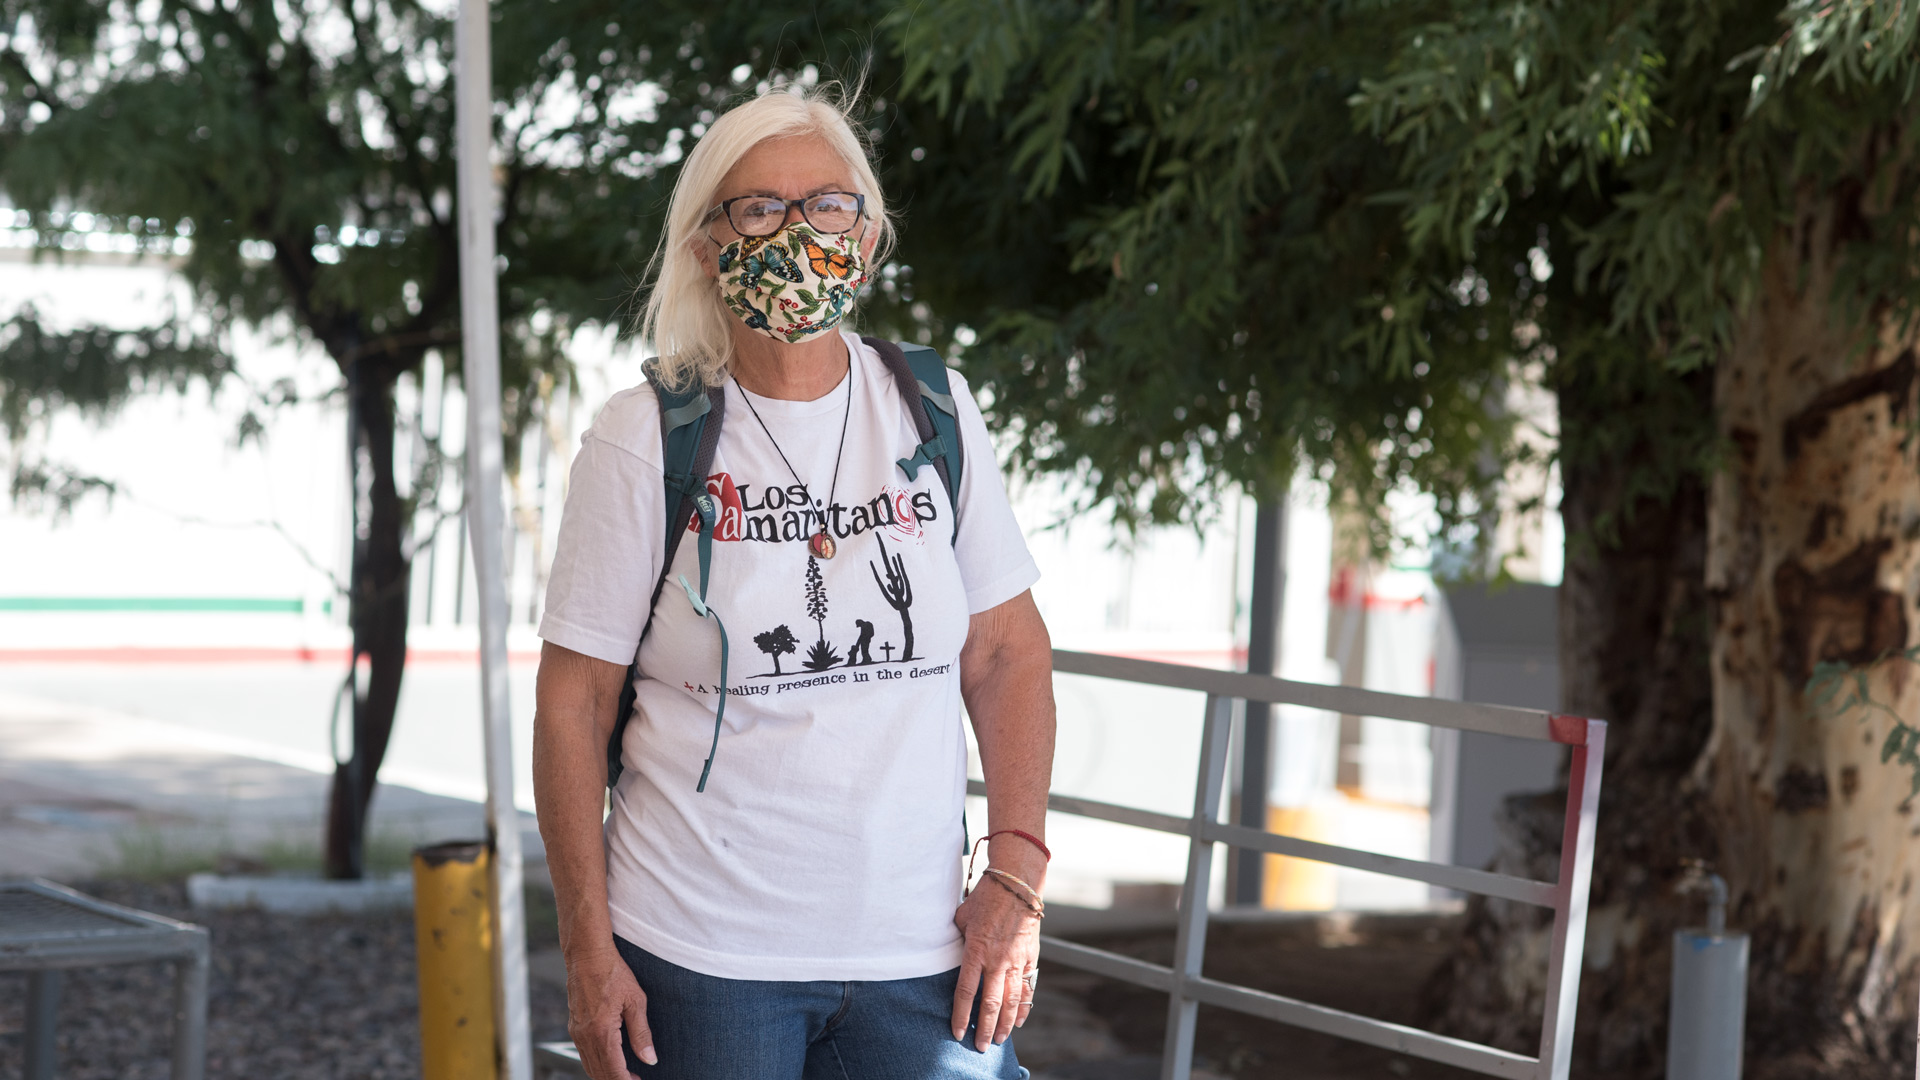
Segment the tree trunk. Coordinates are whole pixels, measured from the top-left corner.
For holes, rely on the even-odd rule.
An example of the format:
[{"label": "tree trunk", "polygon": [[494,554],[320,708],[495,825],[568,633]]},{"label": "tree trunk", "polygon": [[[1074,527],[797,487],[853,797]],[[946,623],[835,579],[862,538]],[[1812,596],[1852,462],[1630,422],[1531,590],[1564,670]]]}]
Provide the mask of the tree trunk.
[{"label": "tree trunk", "polygon": [[[1795,227],[1771,250],[1759,292],[1713,373],[1712,423],[1726,455],[1704,490],[1683,481],[1670,501],[1638,499],[1616,546],[1581,544],[1604,508],[1632,487],[1637,452],[1670,440],[1622,438],[1623,432],[1658,435],[1661,394],[1612,400],[1576,379],[1561,388],[1569,553],[1562,603],[1562,658],[1567,709],[1612,720],[1576,1052],[1582,1076],[1661,1076],[1671,929],[1700,922],[1698,904],[1671,896],[1680,858],[1707,859],[1732,886],[1731,926],[1753,933],[1746,1044],[1749,1077],[1902,1077],[1913,1074],[1916,916],[1906,899],[1920,865],[1909,770],[1879,760],[1894,718],[1920,715],[1920,682],[1897,653],[1908,646],[1920,576],[1920,473],[1914,459],[1916,356],[1882,313],[1860,330],[1834,304],[1835,216],[1858,217],[1845,192],[1807,201]],[[1497,901],[1471,905],[1465,942],[1430,988],[1438,1027],[1528,1052],[1536,1045],[1546,924],[1540,912]],[[1550,879],[1558,849],[1560,795],[1512,800],[1498,869]],[[1824,713],[1808,695],[1808,681],[1823,662],[1859,671],[1877,708]]]},{"label": "tree trunk", "polygon": [[352,745],[350,758],[337,765],[331,792],[326,837],[326,874],[331,879],[358,879],[364,875],[364,845],[367,816],[378,773],[391,734],[406,656],[411,567],[404,550],[405,516],[394,475],[393,369],[362,363],[345,364],[348,394],[350,473],[354,480],[354,530],[349,587],[349,621],[353,638]]},{"label": "tree trunk", "polygon": [[[1710,381],[1704,374],[1684,379],[1633,364],[1603,375],[1590,368],[1560,371],[1557,376],[1567,549],[1559,625],[1563,710],[1609,720],[1607,757],[1576,1041],[1577,1070],[1583,1076],[1659,1077],[1664,1056],[1671,932],[1698,917],[1696,906],[1672,894],[1684,860],[1717,855],[1700,792],[1684,784],[1710,728],[1709,616],[1702,574],[1707,529],[1705,482],[1682,462],[1710,436]],[[1551,921],[1545,909],[1477,897],[1470,903],[1464,941],[1428,987],[1429,1012],[1437,1029],[1529,1054],[1537,1053]],[[1503,815],[1496,870],[1543,880],[1557,879],[1565,790],[1511,799]],[[1639,382],[1621,382],[1622,371],[1640,371]]]},{"label": "tree trunk", "polygon": [[1730,452],[1711,488],[1706,580],[1717,605],[1713,658],[1714,726],[1701,771],[1721,840],[1720,868],[1732,887],[1732,923],[1754,932],[1747,1050],[1760,1075],[1805,1075],[1821,1064],[1853,1076],[1912,1075],[1916,918],[1908,897],[1920,864],[1908,770],[1879,760],[1892,718],[1882,711],[1823,716],[1805,693],[1816,664],[1838,662],[1863,669],[1872,698],[1911,719],[1920,707],[1920,685],[1905,662],[1874,663],[1908,645],[1920,572],[1920,475],[1913,456],[1915,353],[1888,322],[1851,325],[1831,300],[1837,257],[1836,219],[1858,215],[1845,190],[1805,196],[1796,225],[1772,251],[1759,293],[1717,375],[1718,421]]}]

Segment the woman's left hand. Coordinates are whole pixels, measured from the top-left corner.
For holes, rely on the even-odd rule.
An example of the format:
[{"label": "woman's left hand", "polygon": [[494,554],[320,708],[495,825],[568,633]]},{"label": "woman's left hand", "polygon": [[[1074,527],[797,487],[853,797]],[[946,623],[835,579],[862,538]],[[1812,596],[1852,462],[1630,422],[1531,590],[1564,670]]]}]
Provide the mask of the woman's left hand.
[{"label": "woman's left hand", "polygon": [[1038,969],[1040,920],[1025,901],[983,874],[953,919],[963,936],[965,950],[954,1001],[952,1028],[956,1041],[963,1040],[977,993],[980,1003],[974,1048],[984,1053],[989,1044],[1005,1043],[1016,1026],[1023,1025],[1032,1007],[1032,991],[1026,977]]}]

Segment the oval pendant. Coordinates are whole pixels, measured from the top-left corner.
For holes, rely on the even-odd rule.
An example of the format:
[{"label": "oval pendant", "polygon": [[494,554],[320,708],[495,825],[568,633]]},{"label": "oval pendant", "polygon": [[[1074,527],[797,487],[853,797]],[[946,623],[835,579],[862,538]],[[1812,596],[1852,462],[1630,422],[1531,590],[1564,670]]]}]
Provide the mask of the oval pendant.
[{"label": "oval pendant", "polygon": [[834,539],[823,529],[810,537],[808,545],[810,554],[819,559],[830,559],[834,557],[836,550]]}]

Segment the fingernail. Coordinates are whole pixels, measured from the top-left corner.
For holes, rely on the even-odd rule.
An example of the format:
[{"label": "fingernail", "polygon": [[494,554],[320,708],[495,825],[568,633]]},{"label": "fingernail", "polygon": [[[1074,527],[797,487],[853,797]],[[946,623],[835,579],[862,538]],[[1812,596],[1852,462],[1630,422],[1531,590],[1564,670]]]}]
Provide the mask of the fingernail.
[{"label": "fingernail", "polygon": [[640,1059],[649,1066],[653,1066],[658,1064],[658,1057],[653,1046],[649,1045],[642,1048],[639,1054]]}]

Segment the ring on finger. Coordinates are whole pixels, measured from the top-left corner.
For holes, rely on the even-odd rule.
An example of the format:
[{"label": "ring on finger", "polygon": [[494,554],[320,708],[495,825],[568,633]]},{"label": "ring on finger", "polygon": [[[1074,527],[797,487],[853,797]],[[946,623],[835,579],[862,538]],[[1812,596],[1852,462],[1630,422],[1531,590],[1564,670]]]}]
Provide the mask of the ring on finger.
[{"label": "ring on finger", "polygon": [[1026,971],[1022,977],[1022,981],[1027,988],[1030,996],[1037,989],[1038,973],[1037,967]]}]

